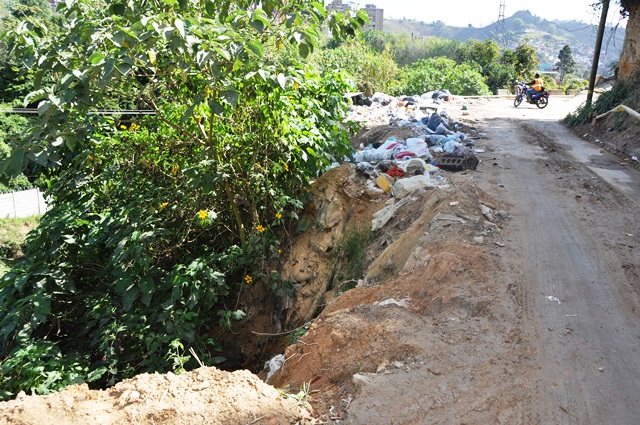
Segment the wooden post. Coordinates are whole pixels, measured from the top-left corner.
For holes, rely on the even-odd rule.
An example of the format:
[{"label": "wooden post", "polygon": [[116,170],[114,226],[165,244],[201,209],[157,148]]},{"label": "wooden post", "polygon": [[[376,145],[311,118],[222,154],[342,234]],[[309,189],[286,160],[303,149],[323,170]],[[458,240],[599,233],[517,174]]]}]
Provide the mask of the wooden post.
[{"label": "wooden post", "polygon": [[606,21],[609,5],[609,0],[602,0],[602,11],[598,31],[593,59],[586,103],[587,107],[591,106],[597,73],[604,32],[606,25]]}]

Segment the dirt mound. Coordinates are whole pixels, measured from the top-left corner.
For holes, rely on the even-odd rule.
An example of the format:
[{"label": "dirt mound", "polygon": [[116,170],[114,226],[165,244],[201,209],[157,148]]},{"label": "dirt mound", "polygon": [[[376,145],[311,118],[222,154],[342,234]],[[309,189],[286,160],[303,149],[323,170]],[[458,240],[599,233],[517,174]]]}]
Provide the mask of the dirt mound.
[{"label": "dirt mound", "polygon": [[[430,364],[428,375],[436,376],[453,367],[448,352],[450,344],[462,344],[470,338],[480,338],[486,328],[500,329],[505,335],[509,334],[514,317],[505,318],[503,311],[493,312],[490,299],[496,290],[487,274],[491,260],[486,251],[503,245],[499,222],[507,218],[506,212],[496,210],[495,201],[477,188],[468,175],[450,175],[453,185],[431,190],[414,191],[409,204],[398,212],[375,236],[368,253],[373,259],[360,286],[331,301],[301,340],[285,350],[285,364],[270,381],[277,386],[295,389],[308,385],[321,393],[311,399],[314,406],[326,419],[342,419],[354,395],[365,390],[374,377]],[[501,350],[491,342],[492,349]]]},{"label": "dirt mound", "polygon": [[224,372],[212,367],[204,367],[179,375],[142,374],[132,379],[124,381],[107,390],[89,390],[86,384],[70,386],[61,392],[45,396],[33,396],[19,395],[16,400],[0,404],[0,422],[8,424],[63,424],[67,425],[102,424],[242,424],[255,423],[268,424],[311,423],[311,410],[309,406],[302,405],[295,400],[283,398],[278,390],[264,383],[249,371]]}]

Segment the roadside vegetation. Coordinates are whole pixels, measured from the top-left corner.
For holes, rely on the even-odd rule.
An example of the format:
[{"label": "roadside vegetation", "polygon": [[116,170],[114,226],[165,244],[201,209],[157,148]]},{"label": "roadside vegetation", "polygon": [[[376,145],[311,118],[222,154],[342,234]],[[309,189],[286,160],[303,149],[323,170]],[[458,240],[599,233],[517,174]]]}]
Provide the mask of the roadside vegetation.
[{"label": "roadside vegetation", "polygon": [[494,40],[479,41],[474,39],[465,43],[455,40],[446,40],[435,38],[415,38],[403,34],[399,35],[370,30],[362,36],[367,46],[379,55],[388,55],[393,58],[399,69],[390,81],[385,91],[392,95],[407,94],[419,94],[434,90],[449,89],[453,94],[466,95],[484,95],[494,93],[499,89],[510,89],[515,81],[531,77],[538,66],[537,54],[534,48],[525,41],[514,50],[501,49]]},{"label": "roadside vegetation", "polygon": [[596,101],[589,106],[585,104],[581,105],[575,112],[570,114],[565,117],[564,122],[571,127],[578,125],[592,122],[593,118],[599,115],[607,112],[621,104],[625,104],[633,109],[640,107],[640,102],[637,100],[640,99],[640,72],[636,72],[635,74],[628,78],[619,81],[613,86],[611,90],[601,93],[598,97]]}]

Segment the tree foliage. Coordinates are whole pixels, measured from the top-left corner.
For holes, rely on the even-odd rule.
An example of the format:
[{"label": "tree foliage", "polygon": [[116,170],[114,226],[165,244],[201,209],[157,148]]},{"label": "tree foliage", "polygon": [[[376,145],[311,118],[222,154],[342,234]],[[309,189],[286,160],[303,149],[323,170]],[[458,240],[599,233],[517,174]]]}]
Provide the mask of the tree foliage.
[{"label": "tree foliage", "polygon": [[573,60],[572,51],[569,45],[565,45],[560,51],[558,56],[559,62],[556,63],[556,67],[560,72],[560,80],[563,84],[566,75],[572,73],[575,69],[576,64],[574,58]]},{"label": "tree foliage", "polygon": [[398,82],[398,86],[393,89],[391,94],[395,95],[404,94],[422,94],[430,91],[446,89],[453,93],[461,95],[486,95],[490,93],[480,72],[480,67],[475,64],[456,64],[453,60],[445,58],[419,60],[411,66],[403,68]]},{"label": "tree foliage", "polygon": [[[5,358],[0,369],[0,385],[6,397],[22,389],[43,393],[77,381],[110,383],[143,371],[162,371],[185,364],[181,346],[194,347],[202,360],[209,364],[221,361],[212,329],[229,329],[233,320],[242,319],[243,296],[251,285],[265,285],[275,295],[293,294],[291,285],[280,280],[272,265],[278,261],[281,229],[285,219],[295,218],[304,198],[309,178],[351,149],[341,123],[347,107],[341,94],[352,89],[344,72],[327,72],[321,75],[304,64],[303,59],[318,48],[322,21],[327,20],[335,37],[355,35],[366,18],[362,13],[329,15],[320,4],[307,2],[198,0],[109,2],[98,6],[87,0],[69,0],[59,7],[68,19],[64,33],[48,37],[46,27],[25,21],[7,36],[15,53],[35,74],[35,89],[24,101],[37,103],[40,126],[31,139],[14,147],[11,156],[2,165],[5,172],[15,176],[30,162],[54,169],[47,194],[54,205],[28,239],[25,258],[0,281],[0,354]],[[132,116],[116,119],[91,113],[94,108],[126,95],[136,95],[135,104],[156,114],[143,119]]]},{"label": "tree foliage", "polygon": [[314,55],[314,65],[321,72],[336,72],[336,70],[343,70],[347,72],[354,78],[358,91],[363,92],[365,96],[370,96],[377,92],[387,92],[396,79],[399,69],[390,52],[384,49],[379,53],[360,41],[354,41],[349,43],[344,43],[335,48],[327,48]]},{"label": "tree foliage", "polygon": [[[489,90],[495,93],[498,89],[511,87],[514,80],[521,79],[530,74],[538,67],[537,52],[528,42],[524,42],[514,50],[509,49],[501,50],[498,44],[493,40],[470,40],[465,43],[455,40],[447,40],[435,38],[422,39],[401,35],[388,34],[375,31],[367,31],[364,35],[365,44],[378,53],[388,53],[392,55],[399,66],[408,68],[418,66],[417,62],[424,59],[434,59],[444,57],[455,61],[459,65],[478,68]],[[479,91],[472,93],[477,95],[482,91],[480,85],[476,85]],[[461,75],[469,76],[464,71]]]}]

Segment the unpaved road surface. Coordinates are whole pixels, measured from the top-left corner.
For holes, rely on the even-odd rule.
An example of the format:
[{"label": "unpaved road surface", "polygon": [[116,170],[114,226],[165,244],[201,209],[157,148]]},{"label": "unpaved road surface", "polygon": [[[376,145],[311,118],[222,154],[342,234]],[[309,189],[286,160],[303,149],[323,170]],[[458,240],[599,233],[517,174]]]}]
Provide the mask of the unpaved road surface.
[{"label": "unpaved road surface", "polygon": [[[487,280],[473,288],[486,294],[489,314],[444,306],[440,315],[435,311],[423,325],[404,318],[407,327],[414,327],[416,340],[425,341],[425,353],[381,372],[356,376],[358,391],[349,406],[345,422],[356,424],[629,424],[637,424],[640,417],[640,330],[638,313],[640,281],[640,172],[618,158],[579,138],[558,122],[584,99],[555,97],[544,111],[527,104],[516,109],[509,100],[477,101],[471,108],[471,118],[481,121],[477,126],[489,136],[478,145],[487,148],[477,171],[466,176],[509,213],[509,220],[499,227],[503,243],[485,247],[489,256]],[[482,295],[466,294],[466,302],[477,310]],[[441,334],[439,341],[429,341],[430,336]]]},{"label": "unpaved road surface", "polygon": [[640,416],[640,328],[638,318],[638,288],[640,225],[639,221],[640,175],[637,170],[621,164],[620,160],[577,138],[554,120],[562,114],[563,103],[554,106],[557,97],[547,110],[539,111],[528,105],[515,110],[500,102],[487,107],[488,133],[495,144],[503,149],[503,161],[497,174],[513,207],[513,227],[510,231],[510,253],[506,259],[520,275],[519,281],[513,282],[517,305],[521,309],[524,338],[531,342],[533,366],[529,380],[531,394],[521,405],[513,423],[572,424],[635,424]]}]

